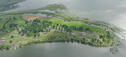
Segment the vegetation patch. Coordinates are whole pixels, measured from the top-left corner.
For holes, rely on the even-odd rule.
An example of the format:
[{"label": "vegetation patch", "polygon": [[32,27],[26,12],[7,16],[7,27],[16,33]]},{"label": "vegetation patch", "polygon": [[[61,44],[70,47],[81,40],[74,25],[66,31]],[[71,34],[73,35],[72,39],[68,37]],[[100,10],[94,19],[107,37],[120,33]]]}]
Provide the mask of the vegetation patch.
[{"label": "vegetation patch", "polygon": [[[71,17],[66,15],[62,13],[57,10],[55,10],[55,8],[60,9],[65,9],[63,5],[62,4],[59,8],[59,5],[54,4],[53,6],[49,5],[49,6],[43,8],[29,11],[17,12],[10,13],[6,13],[0,16],[0,36],[1,40],[0,41],[5,41],[7,42],[5,46],[4,45],[0,45],[1,46],[0,48],[3,49],[10,49],[8,48],[14,49],[18,47],[21,47],[30,43],[43,42],[78,42],[83,44],[87,44],[91,46],[103,47],[112,46],[114,42],[114,39],[115,35],[109,30],[107,30],[112,28],[110,28],[108,26],[106,26],[102,23],[90,21],[86,19],[81,20],[81,19],[75,17]],[[45,11],[43,12],[41,12],[39,11],[43,9],[44,10],[49,10],[54,11],[54,13]],[[42,14],[36,17],[37,13]],[[43,17],[41,16],[45,15],[48,17]],[[28,15],[28,13],[31,14],[31,13],[34,15]],[[53,9],[49,7],[54,7],[54,9]],[[6,39],[1,39],[4,37]],[[100,24],[102,24],[102,28],[101,26]],[[107,28],[106,27],[108,28],[106,29],[103,28]],[[34,13],[32,12],[34,11]],[[49,17],[50,16],[52,17]],[[76,19],[78,20],[75,20]]]}]

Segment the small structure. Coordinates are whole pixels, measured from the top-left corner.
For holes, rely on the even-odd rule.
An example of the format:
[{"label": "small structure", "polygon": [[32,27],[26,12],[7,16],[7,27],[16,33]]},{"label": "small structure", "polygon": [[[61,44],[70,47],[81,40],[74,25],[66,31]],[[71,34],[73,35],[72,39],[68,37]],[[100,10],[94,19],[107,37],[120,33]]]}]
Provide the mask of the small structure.
[{"label": "small structure", "polygon": [[8,42],[6,42],[4,37],[3,36],[0,40],[0,46],[2,44],[6,44]]},{"label": "small structure", "polygon": [[72,33],[72,35],[80,35],[77,33]]},{"label": "small structure", "polygon": [[81,32],[82,35],[86,35],[88,33],[84,32]]}]

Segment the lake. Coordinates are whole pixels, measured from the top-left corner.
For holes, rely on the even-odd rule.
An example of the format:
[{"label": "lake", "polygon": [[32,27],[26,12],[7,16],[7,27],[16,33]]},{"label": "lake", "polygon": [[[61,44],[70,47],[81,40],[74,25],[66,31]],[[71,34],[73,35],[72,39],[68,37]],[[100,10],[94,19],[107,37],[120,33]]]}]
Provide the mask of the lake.
[{"label": "lake", "polygon": [[[65,5],[68,9],[70,15],[73,15],[82,17],[86,17],[92,19],[103,21],[110,23],[122,29],[123,29],[122,32],[116,34],[122,39],[121,41],[121,45],[118,47],[109,47],[105,48],[93,47],[77,43],[48,43],[36,44],[30,45],[22,48],[16,49],[18,50],[2,51],[0,53],[0,57],[125,57],[126,55],[126,40],[123,39],[126,39],[126,0],[26,0],[26,1],[16,4],[21,6],[15,9],[9,10],[10,11],[17,11],[24,10],[35,9],[43,7],[49,4],[60,3]],[[117,49],[116,50],[111,52],[110,49],[111,48]],[[113,53],[114,51],[114,55]]]},{"label": "lake", "polygon": [[[0,57],[124,57],[126,56],[125,52],[126,50],[123,48],[119,50],[122,52],[117,52],[117,54],[112,54],[110,51],[110,47],[106,48],[101,47],[100,49],[100,47],[98,48],[85,45],[84,45],[77,43],[45,43],[41,44],[34,44],[27,46],[26,46],[22,48],[18,48],[17,50],[1,51],[0,53]],[[125,45],[124,47],[126,48]]]}]

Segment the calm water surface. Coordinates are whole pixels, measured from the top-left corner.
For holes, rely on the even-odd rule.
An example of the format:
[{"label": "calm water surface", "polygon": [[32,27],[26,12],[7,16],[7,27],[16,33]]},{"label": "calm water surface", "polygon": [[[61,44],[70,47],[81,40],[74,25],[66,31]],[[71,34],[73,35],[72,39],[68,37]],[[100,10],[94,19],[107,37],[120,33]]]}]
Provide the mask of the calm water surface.
[{"label": "calm water surface", "polygon": [[[68,9],[72,16],[73,15],[74,15],[82,17],[86,17],[97,20],[104,21],[108,22],[114,25],[115,25],[120,28],[124,30],[123,31],[117,34],[121,37],[119,38],[123,39],[126,38],[126,6],[126,0],[27,0],[23,2],[22,2],[16,5],[20,5],[20,7],[16,9],[10,10],[11,11],[17,11],[24,10],[35,9],[43,7],[49,4],[60,3],[64,4]],[[85,45],[84,45],[77,43],[49,43],[35,44],[21,48],[17,49],[18,50],[2,51],[0,53],[0,57],[126,57],[126,40],[121,40],[121,46],[115,49],[119,52],[114,51],[116,52],[113,54],[109,51],[111,50],[109,49],[114,47],[100,48],[96,47],[92,47]]]},{"label": "calm water surface", "polygon": [[119,51],[118,54],[113,54],[109,51],[110,47],[106,48],[100,48],[92,47],[85,45],[84,45],[77,43],[44,43],[42,44],[35,44],[21,48],[17,49],[18,50],[3,51],[0,52],[0,57],[121,57],[119,56],[124,57],[126,56],[125,52],[126,50],[124,50],[126,49],[122,50],[121,54]]}]

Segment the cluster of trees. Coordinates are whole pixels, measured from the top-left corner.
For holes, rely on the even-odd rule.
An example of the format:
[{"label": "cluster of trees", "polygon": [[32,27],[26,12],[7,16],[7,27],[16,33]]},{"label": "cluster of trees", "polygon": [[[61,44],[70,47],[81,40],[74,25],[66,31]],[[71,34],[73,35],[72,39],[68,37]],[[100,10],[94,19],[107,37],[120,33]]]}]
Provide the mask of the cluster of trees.
[{"label": "cluster of trees", "polygon": [[[2,25],[1,23],[2,26],[0,30],[3,32],[10,32],[16,29],[17,28],[17,24],[15,23],[14,23],[16,19],[15,17],[8,17],[10,18],[6,18],[6,19],[3,23]],[[3,19],[4,21],[4,18]],[[2,22],[2,21],[1,20],[1,22]]]},{"label": "cluster of trees", "polygon": [[[0,18],[1,22],[0,20],[1,23],[0,26],[1,24],[0,31],[8,33],[14,31],[12,30],[16,30],[20,33],[18,34],[25,35],[26,34],[28,36],[34,36],[39,35],[39,32],[50,32],[51,29],[52,31],[52,29],[59,32],[70,32],[68,33],[72,32],[73,28],[75,30],[77,29],[75,27],[71,27],[66,25],[56,24],[49,21],[45,19],[41,20],[40,19],[36,19],[32,21],[28,21],[22,19],[22,20],[20,18],[20,21],[19,18],[16,16],[5,16],[7,17]],[[26,24],[20,24],[20,22],[23,20],[23,21]]]},{"label": "cluster of trees", "polygon": [[0,45],[0,50],[6,49],[7,50],[12,46],[8,45]]},{"label": "cluster of trees", "polygon": [[45,20],[36,19],[31,22],[27,21],[24,23],[26,24],[23,29],[18,33],[22,35],[23,35],[27,34],[25,35],[31,36],[35,36],[39,34],[41,32],[51,32],[49,31],[54,30],[58,32],[64,32],[71,33],[73,29],[70,28],[73,28],[66,25],[56,24],[49,21],[45,19]]},{"label": "cluster of trees", "polygon": [[25,25],[24,25],[23,29],[20,30],[19,33],[21,35],[33,36],[37,37],[35,36],[40,36],[40,32],[51,32],[49,31],[54,30],[58,32],[67,33],[72,33],[73,30],[80,31],[92,31],[88,28],[86,28],[82,26],[69,26],[66,24],[62,24],[54,23],[50,21],[47,20],[49,19],[41,19],[43,20],[39,19],[36,19],[32,21],[25,21]]},{"label": "cluster of trees", "polygon": [[80,36],[76,36],[68,33],[62,33],[54,31],[52,31],[48,33],[45,39],[45,41],[54,42],[76,42],[84,44],[87,44],[93,46],[104,46],[104,47],[112,45],[113,44],[109,41],[112,39],[103,38],[103,41],[99,40],[99,39],[92,36],[92,38],[88,38],[84,36],[80,38]]}]

